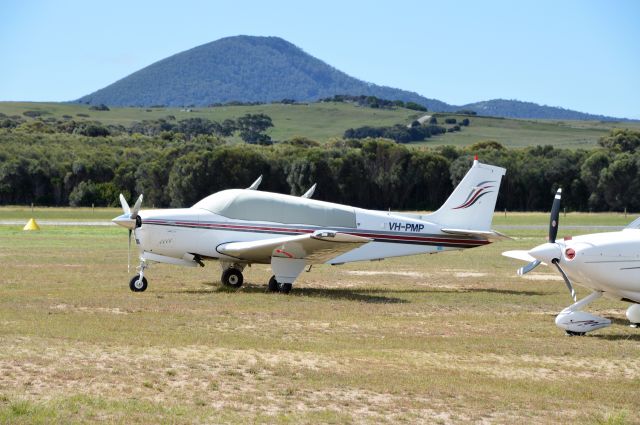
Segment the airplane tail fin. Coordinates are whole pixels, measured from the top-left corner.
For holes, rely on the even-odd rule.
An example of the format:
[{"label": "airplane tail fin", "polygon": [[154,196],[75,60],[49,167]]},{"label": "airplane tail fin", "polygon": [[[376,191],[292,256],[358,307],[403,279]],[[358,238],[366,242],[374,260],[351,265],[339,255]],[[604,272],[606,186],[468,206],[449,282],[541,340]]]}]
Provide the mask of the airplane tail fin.
[{"label": "airplane tail fin", "polygon": [[489,231],[494,212],[502,176],[506,173],[506,169],[481,163],[476,159],[470,169],[443,205],[435,212],[421,217],[425,220],[439,224],[446,229],[459,230]]}]

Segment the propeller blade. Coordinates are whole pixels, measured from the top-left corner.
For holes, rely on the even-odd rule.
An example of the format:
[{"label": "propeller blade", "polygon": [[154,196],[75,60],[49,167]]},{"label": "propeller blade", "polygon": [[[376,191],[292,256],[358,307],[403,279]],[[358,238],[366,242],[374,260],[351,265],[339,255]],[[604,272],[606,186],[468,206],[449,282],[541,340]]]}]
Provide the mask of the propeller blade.
[{"label": "propeller blade", "polygon": [[541,260],[535,260],[522,267],[517,270],[517,274],[518,276],[522,276],[527,273],[531,271],[541,264]]},{"label": "propeller blade", "polygon": [[124,214],[130,214],[130,209],[128,204],[122,193],[119,196],[119,198]]},{"label": "propeller blade", "polygon": [[131,260],[130,256],[131,250],[131,240],[132,230],[130,229],[129,228],[128,235],[128,275],[130,272],[130,268]]},{"label": "propeller blade", "polygon": [[141,206],[143,199],[143,195],[141,194],[134,205],[133,209],[131,212],[131,218],[135,218],[137,216]]},{"label": "propeller blade", "polygon": [[532,262],[536,260],[536,259],[529,254],[528,251],[522,250],[514,250],[510,251],[506,251],[502,253],[503,256],[519,260],[528,262]]},{"label": "propeller blade", "polygon": [[551,243],[555,243],[556,238],[558,230],[559,221],[559,217],[561,198],[561,193],[563,189],[559,188],[554,198],[551,211],[549,231],[548,240]]},{"label": "propeller blade", "polygon": [[571,282],[566,274],[560,266],[559,261],[554,259],[552,262],[556,267],[562,276],[565,282],[567,287],[569,290],[574,302],[577,302],[577,298],[576,293]]}]

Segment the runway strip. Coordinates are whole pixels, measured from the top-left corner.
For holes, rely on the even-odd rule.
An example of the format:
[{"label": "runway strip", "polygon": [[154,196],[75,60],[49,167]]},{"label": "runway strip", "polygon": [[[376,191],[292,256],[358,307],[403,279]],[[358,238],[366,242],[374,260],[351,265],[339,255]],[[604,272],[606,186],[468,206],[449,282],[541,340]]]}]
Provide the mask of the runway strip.
[{"label": "runway strip", "polygon": [[[37,220],[38,225],[43,226],[111,226],[116,224],[109,221],[77,221],[55,220]],[[29,221],[13,220],[0,220],[0,225],[15,226],[23,226]]]}]

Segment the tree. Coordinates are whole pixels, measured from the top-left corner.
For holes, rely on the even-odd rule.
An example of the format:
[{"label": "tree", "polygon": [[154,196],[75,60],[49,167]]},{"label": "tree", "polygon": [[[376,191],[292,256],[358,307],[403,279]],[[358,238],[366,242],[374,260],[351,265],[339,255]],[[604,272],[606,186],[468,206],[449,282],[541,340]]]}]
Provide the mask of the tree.
[{"label": "tree", "polygon": [[426,112],[427,110],[427,108],[425,106],[418,104],[414,102],[406,102],[405,104],[405,108],[413,110],[421,111]]},{"label": "tree", "polygon": [[237,126],[240,132],[240,136],[245,142],[253,144],[270,144],[271,140],[270,137],[262,133],[273,126],[271,118],[265,114],[259,113],[261,114],[247,114],[241,117],[237,121]]},{"label": "tree", "polygon": [[640,148],[640,131],[625,129],[615,129],[607,136],[603,136],[598,142],[601,146],[609,150],[620,152],[634,152]]}]

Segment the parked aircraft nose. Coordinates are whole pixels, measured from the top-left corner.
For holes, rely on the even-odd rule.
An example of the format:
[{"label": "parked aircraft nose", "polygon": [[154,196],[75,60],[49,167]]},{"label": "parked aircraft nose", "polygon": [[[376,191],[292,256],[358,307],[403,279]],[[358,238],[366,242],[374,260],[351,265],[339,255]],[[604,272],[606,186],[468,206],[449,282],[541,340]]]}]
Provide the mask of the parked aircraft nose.
[{"label": "parked aircraft nose", "polygon": [[536,247],[532,249],[528,252],[534,258],[543,262],[547,264],[551,264],[553,259],[561,259],[562,253],[560,246],[556,243],[546,243]]}]

